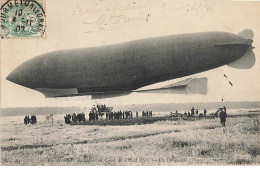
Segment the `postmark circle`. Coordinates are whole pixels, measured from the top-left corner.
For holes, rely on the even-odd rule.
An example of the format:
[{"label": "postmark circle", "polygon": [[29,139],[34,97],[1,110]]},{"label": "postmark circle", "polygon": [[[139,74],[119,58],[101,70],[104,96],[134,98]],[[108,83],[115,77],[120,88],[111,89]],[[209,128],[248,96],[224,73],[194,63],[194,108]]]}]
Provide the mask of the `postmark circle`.
[{"label": "postmark circle", "polygon": [[2,38],[23,37],[43,37],[46,27],[46,17],[45,12],[43,8],[43,4],[38,3],[41,0],[7,0],[1,7],[0,20],[1,18],[1,36]]}]

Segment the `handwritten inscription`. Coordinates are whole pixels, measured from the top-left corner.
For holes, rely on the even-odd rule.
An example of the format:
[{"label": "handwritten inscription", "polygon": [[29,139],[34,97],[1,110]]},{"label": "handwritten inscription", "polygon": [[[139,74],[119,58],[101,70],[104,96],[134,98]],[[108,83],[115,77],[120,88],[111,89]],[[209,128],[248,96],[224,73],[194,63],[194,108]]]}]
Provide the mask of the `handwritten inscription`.
[{"label": "handwritten inscription", "polygon": [[142,10],[146,8],[146,6],[142,4],[139,4],[135,2],[129,1],[125,3],[119,1],[113,5],[108,4],[108,5],[101,2],[101,4],[96,4],[94,5],[90,8],[86,8],[78,2],[74,11],[73,12],[73,16],[77,16],[78,15],[82,20],[82,24],[88,25],[89,28],[92,28],[92,30],[86,32],[91,32],[95,30],[99,31],[110,27],[117,24],[136,23],[144,23],[149,21],[150,14]]},{"label": "handwritten inscription", "polygon": [[88,14],[94,14],[98,12],[100,13],[106,12],[110,12],[112,14],[118,14],[119,12],[126,11],[131,11],[145,8],[145,5],[141,5],[136,3],[137,2],[127,2],[126,4],[122,3],[121,5],[120,1],[111,7],[105,7],[101,5],[103,4],[99,5],[97,3],[96,7],[92,8],[89,8],[85,9],[82,7],[84,6],[79,3],[77,5],[74,11],[74,15],[76,11],[77,12],[81,15]]},{"label": "handwritten inscription", "polygon": [[93,24],[100,25],[115,24],[131,22],[144,21],[149,17],[149,13],[146,18],[138,17],[130,17],[125,15],[119,14],[121,15],[116,15],[110,16],[105,14],[101,16],[96,20],[98,21],[90,22],[84,21],[81,23],[86,24]]},{"label": "handwritten inscription", "polygon": [[140,2],[130,1],[124,2],[118,1],[113,4],[106,3],[106,1],[98,1],[95,3],[88,6],[84,5],[80,3],[80,0],[73,11],[72,17],[77,17],[81,19],[81,23],[85,25],[89,30],[85,33],[90,33],[94,31],[101,31],[109,28],[113,28],[114,25],[121,24],[129,24],[127,23],[136,24],[146,24],[150,22],[154,12],[157,16],[160,15],[163,17],[164,13],[171,13],[177,15],[185,14],[190,13],[190,15],[196,15],[201,18],[210,10],[208,6],[206,1],[192,1],[192,3],[188,2],[182,3],[175,3],[167,1],[158,1],[155,6],[150,4],[145,1],[138,1]]}]

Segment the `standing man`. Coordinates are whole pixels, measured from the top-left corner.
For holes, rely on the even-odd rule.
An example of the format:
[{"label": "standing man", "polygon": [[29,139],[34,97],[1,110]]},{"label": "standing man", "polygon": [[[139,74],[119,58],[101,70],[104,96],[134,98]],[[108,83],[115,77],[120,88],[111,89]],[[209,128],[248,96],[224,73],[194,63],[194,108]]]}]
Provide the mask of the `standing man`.
[{"label": "standing man", "polygon": [[206,117],[207,110],[205,108],[204,111],[204,116]]},{"label": "standing man", "polygon": [[[92,111],[90,111],[89,116],[89,121],[93,120],[92,119]],[[72,117],[73,117],[73,116],[72,115]]]},{"label": "standing man", "polygon": [[109,112],[106,112],[106,120],[108,120],[109,116]]},{"label": "standing man", "polygon": [[26,115],[24,118],[24,124],[27,125],[28,123],[28,117]]},{"label": "standing man", "polygon": [[76,114],[74,112],[72,116],[72,121],[75,122],[76,122]]},{"label": "standing man", "polygon": [[220,122],[224,127],[225,125],[227,115],[226,110],[227,109],[221,108],[220,115],[220,120],[221,120]]},{"label": "standing man", "polygon": [[82,112],[82,119],[84,123],[86,121],[85,114],[86,113]]},{"label": "standing man", "polygon": [[198,109],[196,109],[195,112],[196,113],[196,117],[198,117]]},{"label": "standing man", "polygon": [[114,114],[112,110],[110,113],[110,120],[114,120],[113,119]]},{"label": "standing man", "polygon": [[31,121],[30,117],[28,115],[27,117],[27,123],[28,125]]},{"label": "standing man", "polygon": [[193,108],[192,106],[191,113],[192,114],[194,114],[195,110],[194,106]]}]

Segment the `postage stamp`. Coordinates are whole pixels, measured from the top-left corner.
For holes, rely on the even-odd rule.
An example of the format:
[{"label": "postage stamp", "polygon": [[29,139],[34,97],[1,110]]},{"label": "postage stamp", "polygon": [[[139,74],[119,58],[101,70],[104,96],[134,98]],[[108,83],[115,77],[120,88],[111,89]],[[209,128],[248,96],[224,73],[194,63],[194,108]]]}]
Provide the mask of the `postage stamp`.
[{"label": "postage stamp", "polygon": [[46,36],[45,29],[46,31],[46,16],[44,8],[45,6],[44,0],[7,0],[2,3],[1,4],[0,22],[1,28],[1,38],[5,39],[14,38],[42,38]]}]

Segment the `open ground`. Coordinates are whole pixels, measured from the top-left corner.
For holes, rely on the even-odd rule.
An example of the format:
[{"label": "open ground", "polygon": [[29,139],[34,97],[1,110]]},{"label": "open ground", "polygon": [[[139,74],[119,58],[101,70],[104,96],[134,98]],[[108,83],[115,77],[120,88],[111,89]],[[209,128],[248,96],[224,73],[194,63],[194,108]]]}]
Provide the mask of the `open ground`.
[{"label": "open ground", "polygon": [[25,125],[15,117],[10,120],[2,120],[8,117],[1,117],[1,164],[4,165],[245,165],[260,165],[260,157],[259,112],[250,115],[246,110],[237,112],[241,115],[235,115],[227,117],[227,123],[226,127],[221,126],[219,118],[194,118],[193,120],[175,119],[159,120],[151,124],[103,126],[95,125],[65,125],[62,117],[53,123],[41,120],[35,125]]}]

